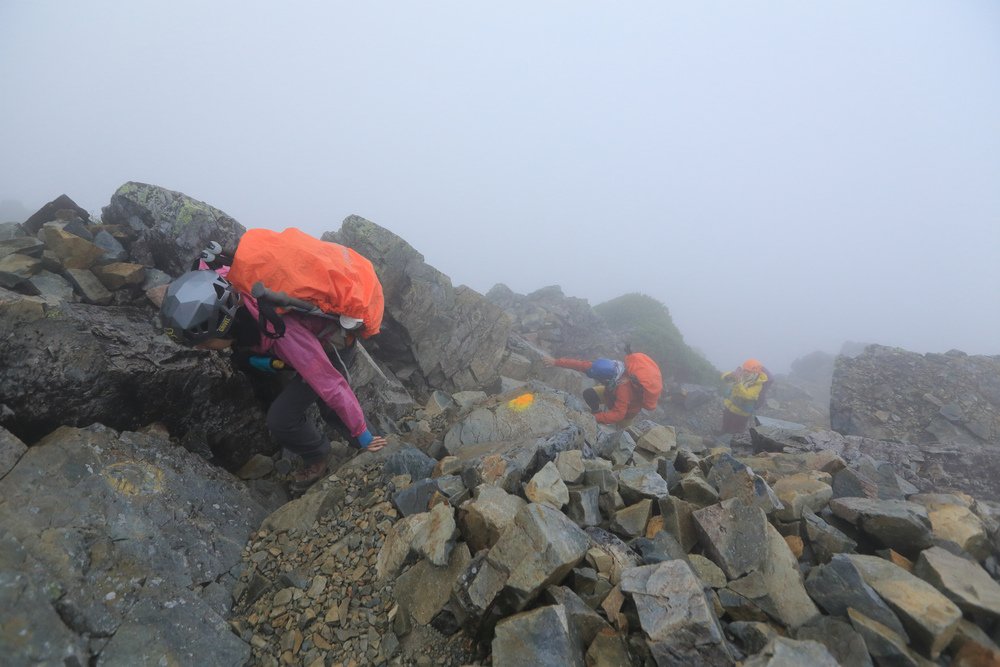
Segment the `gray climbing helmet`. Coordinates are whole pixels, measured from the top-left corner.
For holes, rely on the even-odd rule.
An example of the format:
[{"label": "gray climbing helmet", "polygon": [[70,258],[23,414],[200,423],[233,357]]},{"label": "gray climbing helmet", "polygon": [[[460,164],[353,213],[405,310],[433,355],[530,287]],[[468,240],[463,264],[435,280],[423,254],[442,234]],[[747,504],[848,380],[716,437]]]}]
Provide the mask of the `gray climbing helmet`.
[{"label": "gray climbing helmet", "polygon": [[160,310],[161,321],[167,334],[179,343],[193,345],[209,339],[225,337],[229,332],[240,304],[240,296],[230,283],[213,271],[204,270],[185,273],[169,285]]}]

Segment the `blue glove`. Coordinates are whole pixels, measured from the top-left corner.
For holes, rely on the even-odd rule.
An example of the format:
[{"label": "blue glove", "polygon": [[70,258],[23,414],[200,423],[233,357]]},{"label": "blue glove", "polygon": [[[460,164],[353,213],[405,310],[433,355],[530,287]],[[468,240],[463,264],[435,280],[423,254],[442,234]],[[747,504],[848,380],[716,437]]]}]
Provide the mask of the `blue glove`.
[{"label": "blue glove", "polygon": [[374,438],[374,437],[368,429],[367,429],[357,436],[357,439],[362,449],[363,448],[367,448]]}]

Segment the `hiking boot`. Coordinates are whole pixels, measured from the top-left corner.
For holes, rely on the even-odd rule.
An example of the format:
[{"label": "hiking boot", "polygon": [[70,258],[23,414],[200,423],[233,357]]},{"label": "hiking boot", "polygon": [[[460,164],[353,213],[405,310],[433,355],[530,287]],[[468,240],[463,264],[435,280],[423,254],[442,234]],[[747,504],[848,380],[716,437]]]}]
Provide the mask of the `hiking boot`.
[{"label": "hiking boot", "polygon": [[304,491],[317,481],[324,477],[327,472],[327,461],[325,458],[313,463],[305,466],[293,474],[290,483],[290,488],[294,491]]}]

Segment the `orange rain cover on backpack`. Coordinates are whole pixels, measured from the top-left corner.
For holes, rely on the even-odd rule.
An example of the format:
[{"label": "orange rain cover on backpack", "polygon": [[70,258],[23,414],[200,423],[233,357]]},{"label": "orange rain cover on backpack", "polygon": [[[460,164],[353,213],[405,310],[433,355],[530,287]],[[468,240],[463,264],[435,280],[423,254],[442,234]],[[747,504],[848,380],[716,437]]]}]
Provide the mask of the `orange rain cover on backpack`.
[{"label": "orange rain cover on backpack", "polygon": [[240,291],[249,294],[254,284],[260,280],[268,290],[284,292],[292,297],[309,302],[329,314],[344,315],[364,321],[361,337],[366,338],[378,333],[383,316],[384,300],[381,284],[370,261],[352,249],[330,242],[321,241],[295,228],[289,228],[280,233],[265,229],[249,229],[239,241],[227,279]]},{"label": "orange rain cover on backpack", "polygon": [[648,356],[642,353],[633,353],[626,356],[624,360],[626,373],[642,387],[643,391],[642,408],[653,411],[657,406],[657,402],[662,391],[662,379],[661,372],[657,364]]}]

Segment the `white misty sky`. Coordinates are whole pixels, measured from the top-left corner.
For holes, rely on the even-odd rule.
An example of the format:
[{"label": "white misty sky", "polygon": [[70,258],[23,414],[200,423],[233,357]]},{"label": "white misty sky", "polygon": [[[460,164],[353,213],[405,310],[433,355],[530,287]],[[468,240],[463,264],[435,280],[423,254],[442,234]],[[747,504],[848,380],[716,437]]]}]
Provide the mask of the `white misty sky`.
[{"label": "white misty sky", "polygon": [[154,183],[210,202],[249,227],[299,227],[318,236],[355,212],[400,234],[454,281],[484,292],[499,281],[523,294],[553,283],[593,304],[635,290],[664,301],[687,340],[724,370],[753,355],[778,371],[813,349],[836,351],[844,340],[876,342],[918,350],[1000,354],[1000,3],[968,1],[712,2],[313,2],[1,0],[0,5],[0,199],[17,199],[31,211],[63,192],[94,212],[128,179]]}]

